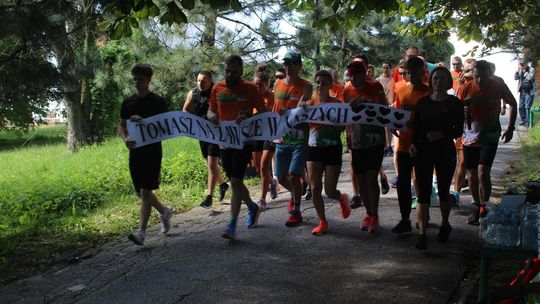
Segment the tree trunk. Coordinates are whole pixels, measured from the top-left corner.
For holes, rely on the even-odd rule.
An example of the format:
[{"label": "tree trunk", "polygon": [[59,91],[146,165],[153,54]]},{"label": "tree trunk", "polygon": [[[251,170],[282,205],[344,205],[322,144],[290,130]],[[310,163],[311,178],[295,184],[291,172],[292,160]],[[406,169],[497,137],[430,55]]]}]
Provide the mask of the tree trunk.
[{"label": "tree trunk", "polygon": [[67,130],[67,142],[69,151],[74,152],[91,142],[89,134],[90,127],[88,117],[84,112],[83,105],[81,104],[79,99],[70,100],[66,97]]}]

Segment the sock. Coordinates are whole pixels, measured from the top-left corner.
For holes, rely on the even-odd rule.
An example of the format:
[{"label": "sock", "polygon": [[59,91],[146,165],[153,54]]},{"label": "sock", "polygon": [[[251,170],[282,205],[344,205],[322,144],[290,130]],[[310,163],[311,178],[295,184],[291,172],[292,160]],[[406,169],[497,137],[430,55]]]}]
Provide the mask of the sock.
[{"label": "sock", "polygon": [[300,208],[300,204],[295,204],[294,207],[294,212],[300,212],[301,211]]},{"label": "sock", "polygon": [[237,218],[231,218],[230,220],[229,227],[232,227],[230,228],[235,229],[237,224]]}]

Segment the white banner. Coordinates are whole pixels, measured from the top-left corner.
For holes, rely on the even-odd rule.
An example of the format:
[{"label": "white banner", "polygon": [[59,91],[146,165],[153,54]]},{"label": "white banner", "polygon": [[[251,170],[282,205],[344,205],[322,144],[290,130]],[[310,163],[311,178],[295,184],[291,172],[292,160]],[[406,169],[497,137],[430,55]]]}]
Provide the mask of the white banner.
[{"label": "white banner", "polygon": [[233,121],[226,121],[216,124],[205,119],[186,112],[174,111],[161,114],[146,118],[138,122],[127,121],[128,135],[136,142],[136,147],[142,146],[180,136],[185,136],[231,148],[242,148],[245,142],[255,140],[274,140],[283,137],[294,125],[302,123],[313,123],[340,126],[355,124],[365,124],[379,126],[394,129],[405,130],[411,112],[392,108],[383,105],[367,103],[361,104],[353,110],[349,104],[332,103],[293,109],[287,111],[282,115],[270,112],[257,115],[245,120],[238,124]]}]

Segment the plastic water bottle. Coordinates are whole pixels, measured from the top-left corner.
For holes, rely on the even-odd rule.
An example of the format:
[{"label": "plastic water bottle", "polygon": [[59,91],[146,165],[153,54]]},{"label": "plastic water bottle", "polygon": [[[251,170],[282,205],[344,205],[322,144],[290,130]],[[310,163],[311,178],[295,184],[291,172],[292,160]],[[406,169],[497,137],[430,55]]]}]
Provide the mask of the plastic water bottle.
[{"label": "plastic water bottle", "polygon": [[533,250],[537,249],[538,244],[537,223],[537,206],[532,205],[527,203],[524,208],[522,225],[521,226],[521,231],[522,241],[520,245],[524,249],[529,250]]}]

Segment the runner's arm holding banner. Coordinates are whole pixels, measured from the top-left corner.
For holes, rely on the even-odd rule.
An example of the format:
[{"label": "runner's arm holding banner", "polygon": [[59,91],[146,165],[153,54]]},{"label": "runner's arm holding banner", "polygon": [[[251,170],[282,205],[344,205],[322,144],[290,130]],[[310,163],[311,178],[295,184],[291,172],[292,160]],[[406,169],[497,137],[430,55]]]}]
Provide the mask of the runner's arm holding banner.
[{"label": "runner's arm holding banner", "polygon": [[[272,140],[282,137],[293,126],[300,123],[313,123],[340,126],[355,124],[364,124],[373,125],[395,129],[405,130],[410,116],[410,112],[398,109],[393,109],[385,105],[365,103],[353,108],[348,104],[334,103],[302,107],[288,110],[282,115],[275,113],[263,113],[244,120],[238,125],[233,121],[223,121],[218,124],[186,112],[167,112],[147,118],[139,122],[127,121],[127,133],[136,143],[135,147],[141,146],[167,139],[180,136],[185,136],[233,148],[241,148],[246,141],[257,140]],[[217,115],[209,109],[208,118],[217,119]]]}]

